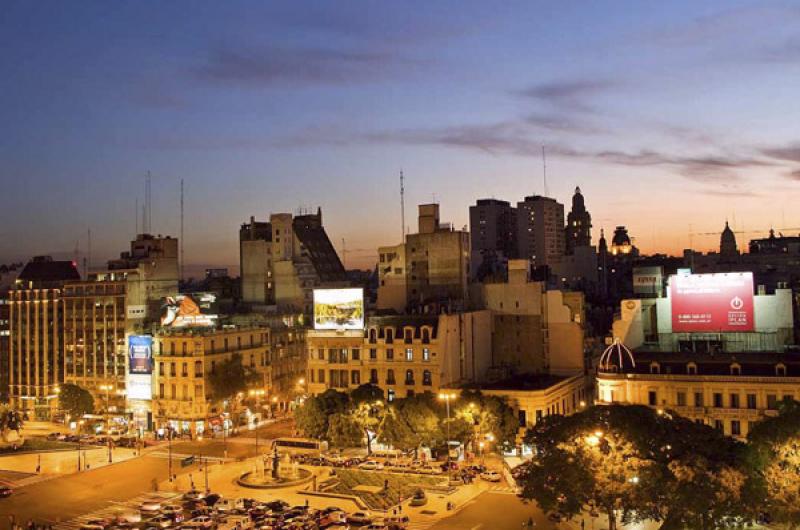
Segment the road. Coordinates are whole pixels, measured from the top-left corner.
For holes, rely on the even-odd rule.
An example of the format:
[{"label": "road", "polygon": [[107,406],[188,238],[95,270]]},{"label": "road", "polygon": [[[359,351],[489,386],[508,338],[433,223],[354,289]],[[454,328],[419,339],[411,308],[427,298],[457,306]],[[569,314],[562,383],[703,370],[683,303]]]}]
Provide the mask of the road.
[{"label": "road", "polygon": [[483,493],[454,516],[441,520],[430,528],[433,530],[527,530],[527,527],[523,528],[522,524],[532,517],[535,523],[534,530],[542,530],[565,529],[569,527],[554,524],[547,520],[543,512],[535,505],[531,503],[523,503],[516,495],[510,494]]}]

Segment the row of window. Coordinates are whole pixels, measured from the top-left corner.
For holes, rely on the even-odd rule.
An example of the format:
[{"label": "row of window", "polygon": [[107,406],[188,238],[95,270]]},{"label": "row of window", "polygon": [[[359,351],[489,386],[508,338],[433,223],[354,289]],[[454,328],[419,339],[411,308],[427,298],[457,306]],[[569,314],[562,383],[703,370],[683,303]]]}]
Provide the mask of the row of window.
[{"label": "row of window", "polygon": [[[343,388],[352,385],[357,386],[362,384],[361,370],[327,370],[327,376],[328,386],[335,388]],[[379,374],[377,369],[371,369],[369,372],[369,379],[362,382],[377,385],[385,384],[388,385],[396,385],[397,381],[395,376],[395,372],[392,368],[387,370],[383,382],[379,378]],[[312,383],[326,384],[326,369],[319,369],[317,370],[310,370],[310,378]],[[405,373],[404,385],[411,386],[416,384],[417,379],[414,370],[408,369]],[[430,370],[422,370],[422,386],[432,386],[432,374]]]},{"label": "row of window", "polygon": [[[176,377],[177,375],[177,368],[179,363],[175,362],[162,362],[164,361],[158,363],[158,375]],[[194,377],[198,378],[203,377],[203,365],[202,361],[198,360],[194,362]],[[180,373],[181,377],[189,377],[189,363],[183,362],[179,364],[181,369]],[[256,361],[254,353],[249,355],[249,365],[252,369],[256,367]],[[210,372],[214,374],[216,361],[212,360],[211,359]],[[261,365],[266,366],[266,354],[262,354]],[[164,369],[168,367],[168,371]]]},{"label": "row of window", "polygon": [[[415,329],[407,327],[403,329],[402,337],[404,342],[408,344],[412,343],[415,335]],[[429,343],[431,339],[432,331],[431,327],[427,326],[423,326],[420,331],[420,338],[423,343]],[[388,344],[394,342],[395,332],[393,328],[386,328],[384,332],[384,342]],[[378,335],[378,330],[375,328],[369,328],[367,335],[368,341],[373,344],[377,343]]]},{"label": "row of window", "polygon": [[[357,361],[361,360],[361,352],[360,348],[329,348],[327,351],[327,359],[329,363],[347,363],[348,360]],[[415,361],[414,348],[406,348],[402,354],[405,361]],[[387,348],[384,352],[383,360],[392,361],[395,359],[395,352],[394,348]],[[430,361],[431,356],[431,352],[429,348],[422,348],[421,357],[421,361]],[[368,359],[375,362],[378,358],[378,350],[375,348],[370,348],[368,352]],[[318,348],[316,357],[320,360],[325,360],[325,348]],[[310,357],[314,357],[313,352]]]},{"label": "row of window", "polygon": [[181,385],[181,392],[179,395],[177,385],[173,384],[169,385],[169,395],[165,391],[167,387],[164,383],[159,383],[159,392],[158,397],[161,399],[174,399],[178,400],[182,399],[186,400],[195,399],[204,399],[203,386],[201,385],[194,385],[194,393],[190,395],[189,385],[185,384]]},{"label": "row of window", "polygon": [[[758,396],[754,393],[747,393],[742,401],[740,393],[729,393],[726,400],[725,394],[721,392],[714,392],[712,395],[712,402],[711,406],[715,408],[729,408],[737,409],[739,408],[754,409],[759,409]],[[692,397],[692,406],[697,407],[705,407],[705,397],[703,391],[694,391]],[[658,392],[651,389],[648,393],[648,403],[650,406],[667,405],[666,400],[662,399],[659,404]],[[689,406],[688,396],[686,391],[677,391],[675,405],[680,407]],[[777,409],[779,396],[776,394],[766,394],[766,409]],[[793,395],[783,395],[781,399],[793,399]]]},{"label": "row of window", "polygon": [[[787,370],[786,365],[782,363],[779,363],[774,366],[775,375],[779,377],[785,377],[787,374]],[[738,376],[742,376],[742,366],[738,363],[732,363],[729,367],[730,375]],[[696,363],[690,361],[686,366],[686,373],[689,375],[697,375],[698,371],[698,367]],[[661,365],[657,362],[650,362],[650,374],[661,374]],[[667,373],[671,373],[670,367],[667,365]]]},{"label": "row of window", "polygon": [[[188,352],[189,341],[181,341],[181,353],[185,356]],[[169,355],[176,355],[176,345],[177,341],[171,341],[169,344]],[[229,339],[227,337],[223,339],[223,349],[220,351],[229,351],[230,346]],[[206,353],[213,353],[217,351],[215,338],[210,340],[210,351]],[[236,339],[236,349],[240,350],[243,346],[242,336],[238,336]],[[255,339],[253,334],[250,334],[247,346],[252,347],[255,345]],[[163,341],[159,341],[159,352],[164,353],[165,351]],[[261,340],[260,344],[264,344],[266,341],[266,333],[262,333],[260,336]]]}]

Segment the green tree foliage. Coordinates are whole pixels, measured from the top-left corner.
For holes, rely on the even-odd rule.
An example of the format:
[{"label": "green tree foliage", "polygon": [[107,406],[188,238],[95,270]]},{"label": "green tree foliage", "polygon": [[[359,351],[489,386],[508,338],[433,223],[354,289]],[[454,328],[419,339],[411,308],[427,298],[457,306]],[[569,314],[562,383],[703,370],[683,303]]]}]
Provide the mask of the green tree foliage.
[{"label": "green tree foliage", "polygon": [[459,413],[466,421],[474,426],[475,435],[485,439],[490,433],[500,447],[507,446],[513,447],[516,443],[516,438],[519,431],[519,423],[513,409],[504,398],[497,396],[487,396],[478,391],[464,391],[460,398]]},{"label": "green tree foliage", "polygon": [[94,400],[89,391],[77,385],[67,383],[60,386],[59,401],[59,407],[73,418],[79,418],[85,414],[90,414],[94,412]]},{"label": "green tree foliage", "polygon": [[416,446],[434,447],[444,443],[444,434],[441,427],[439,412],[434,396],[430,393],[416,395],[399,401],[397,405],[403,417],[416,437]]},{"label": "green tree foliage", "polygon": [[353,403],[357,405],[364,402],[374,402],[383,400],[384,396],[384,391],[379,387],[375,385],[367,383],[368,384],[362,384],[351,392],[350,397]]},{"label": "green tree foliage", "polygon": [[378,438],[380,442],[404,451],[414,450],[418,448],[420,443],[420,439],[414,432],[410,426],[405,415],[398,407],[390,406],[386,410],[383,416],[382,422],[378,430],[379,433]]},{"label": "green tree foliage", "polygon": [[308,438],[327,439],[329,431],[329,421],[332,416],[347,413],[349,401],[347,394],[330,389],[321,394],[307,398],[302,405],[296,408],[294,413],[296,425]]},{"label": "green tree foliage", "polygon": [[791,529],[800,527],[800,403],[787,399],[781,404],[778,415],[767,419],[755,425],[749,434],[748,461],[750,473],[748,478],[747,491],[750,498],[757,501],[774,522],[782,524]]},{"label": "green tree foliage", "polygon": [[525,438],[537,450],[537,457],[529,464],[522,480],[524,498],[534,499],[546,510],[559,510],[571,516],[593,507],[608,515],[610,529],[616,528],[617,515],[626,523],[650,519],[664,522],[668,528],[722,528],[741,512],[741,492],[745,478],[740,467],[741,446],[710,428],[665,413],[660,415],[648,407],[615,405],[591,408],[569,417],[553,416],[543,419]]},{"label": "green tree foliage", "polygon": [[363,433],[366,440],[368,456],[372,454],[372,445],[380,433],[379,429],[382,423],[386,408],[384,402],[363,402],[352,409],[351,416],[354,422],[359,426]]},{"label": "green tree foliage", "polygon": [[361,445],[363,434],[358,424],[354,421],[352,415],[345,413],[337,413],[330,416],[328,422],[327,438],[335,447],[351,447]]},{"label": "green tree foliage", "polygon": [[259,375],[253,367],[243,365],[241,354],[235,353],[228,359],[217,364],[214,371],[210,374],[209,379],[213,397],[217,400],[222,400],[229,399],[241,392],[245,392],[249,386],[256,385],[259,381]]},{"label": "green tree foliage", "polygon": [[23,422],[22,415],[16,411],[12,409],[7,405],[0,405],[0,432],[5,433],[8,431],[19,431],[23,426]]}]

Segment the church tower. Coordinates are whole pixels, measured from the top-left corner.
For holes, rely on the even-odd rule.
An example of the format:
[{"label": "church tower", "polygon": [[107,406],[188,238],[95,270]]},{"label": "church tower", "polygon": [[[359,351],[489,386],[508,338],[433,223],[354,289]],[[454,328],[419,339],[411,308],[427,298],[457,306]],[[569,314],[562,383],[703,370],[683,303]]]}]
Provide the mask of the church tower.
[{"label": "church tower", "polygon": [[579,187],[576,187],[572,200],[572,207],[567,219],[567,225],[565,229],[566,247],[566,254],[573,254],[576,247],[591,246],[591,217],[585,206],[584,198]]}]

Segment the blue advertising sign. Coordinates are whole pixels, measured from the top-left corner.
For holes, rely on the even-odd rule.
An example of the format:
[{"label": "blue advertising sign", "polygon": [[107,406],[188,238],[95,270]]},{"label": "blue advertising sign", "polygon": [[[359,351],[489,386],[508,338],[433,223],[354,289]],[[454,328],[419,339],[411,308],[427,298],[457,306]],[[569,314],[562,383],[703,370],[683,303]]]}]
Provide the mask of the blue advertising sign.
[{"label": "blue advertising sign", "polygon": [[152,374],[152,337],[147,335],[137,336],[134,335],[129,337],[129,374]]}]

